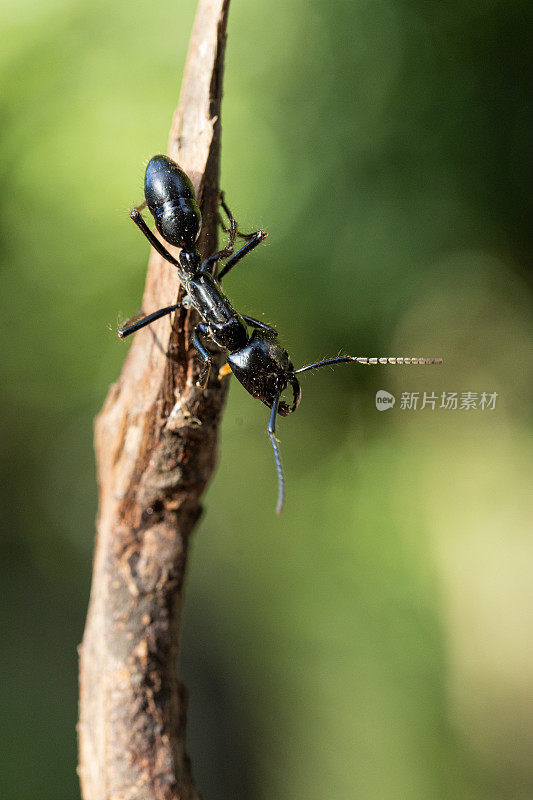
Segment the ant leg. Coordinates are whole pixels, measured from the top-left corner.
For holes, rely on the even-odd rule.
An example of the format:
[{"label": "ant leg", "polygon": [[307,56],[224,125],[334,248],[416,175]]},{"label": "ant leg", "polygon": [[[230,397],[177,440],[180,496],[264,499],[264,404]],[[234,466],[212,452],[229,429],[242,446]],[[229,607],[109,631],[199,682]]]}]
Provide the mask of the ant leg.
[{"label": "ant leg", "polygon": [[[126,326],[118,330],[118,334],[119,338],[123,339],[137,331],[177,309],[181,306],[181,302],[158,310],[146,316],[145,316],[129,325],[126,322]],[[126,321],[131,323],[131,320]]]},{"label": "ant leg", "polygon": [[229,223],[229,228],[225,226],[219,214],[218,220],[223,230],[229,234],[229,238],[227,246],[206,259],[203,263],[201,268],[202,272],[208,270],[219,261],[232,255],[234,248],[235,240],[237,236],[247,241],[247,244],[235,254],[216,277],[218,281],[242,258],[258,245],[268,235],[263,230],[248,234],[243,234],[237,231],[237,223],[225,201],[224,193],[220,192],[220,199],[221,205],[227,215]]},{"label": "ant leg", "polygon": [[130,211],[130,217],[135,224],[136,224],[155,250],[166,260],[175,266],[179,266],[179,262],[169,253],[152,232],[146,223],[139,210],[143,206],[139,206]]},{"label": "ant leg", "polygon": [[[255,237],[257,232],[255,231],[247,234],[237,230],[236,237],[248,241]],[[223,220],[220,214],[217,214],[217,219],[220,226],[224,233],[230,233],[230,228],[225,225]]]},{"label": "ant leg", "polygon": [[277,515],[281,514],[284,505],[285,483],[279,447],[275,434],[275,423],[280,397],[279,395],[274,398],[267,431],[270,438],[274,453],[275,462],[278,479],[278,497],[276,509]]},{"label": "ant leg", "polygon": [[233,253],[235,241],[237,234],[237,224],[235,220],[224,201],[224,196],[221,191],[220,196],[222,205],[228,216],[229,224],[229,228],[226,228],[223,224],[219,214],[219,220],[225,232],[229,234],[227,246],[204,260],[201,267],[201,271],[210,271],[213,266],[220,260],[228,257]]},{"label": "ant leg", "polygon": [[218,275],[218,280],[221,280],[233,267],[237,263],[264,240],[269,235],[265,232],[260,230],[253,234],[253,238],[230,258]]},{"label": "ant leg", "polygon": [[[237,230],[236,237],[248,241],[254,238],[256,234],[255,231],[248,234],[243,233]],[[230,228],[225,225],[223,220],[220,214],[217,214],[217,220],[221,228],[224,233],[230,233]]]},{"label": "ant leg", "polygon": [[[224,192],[220,191],[220,201],[221,205],[225,212],[231,225],[231,221],[234,220],[233,216],[230,210],[225,201],[225,197]],[[242,239],[248,241],[254,238],[257,232],[253,232],[248,234],[242,233],[238,230],[238,225],[235,220],[237,231],[237,237]],[[224,232],[229,233],[231,228],[226,227],[224,223],[220,214],[218,214],[218,221],[221,227]]]},{"label": "ant leg", "polygon": [[277,336],[278,334],[277,330],[273,327],[251,317],[245,315],[241,315],[248,326],[259,329],[268,331],[272,333]]},{"label": "ant leg", "polygon": [[233,253],[234,235],[233,238],[233,243],[231,243],[231,235],[230,237],[230,241],[226,247],[210,256],[203,261],[200,270],[202,272],[211,271],[211,269],[219,260],[224,259],[231,255]]},{"label": "ant leg", "polygon": [[206,324],[200,323],[195,327],[192,339],[193,343],[199,354],[203,362],[203,366],[197,383],[204,390],[207,384],[213,360],[211,355],[203,345],[200,339],[200,335],[209,336],[209,330]]}]

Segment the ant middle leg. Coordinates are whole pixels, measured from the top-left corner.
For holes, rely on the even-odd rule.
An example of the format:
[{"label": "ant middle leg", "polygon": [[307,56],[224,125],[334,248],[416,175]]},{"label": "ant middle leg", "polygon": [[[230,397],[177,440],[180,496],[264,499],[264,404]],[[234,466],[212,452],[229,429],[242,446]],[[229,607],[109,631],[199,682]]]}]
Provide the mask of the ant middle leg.
[{"label": "ant middle leg", "polygon": [[206,387],[213,362],[213,358],[207,350],[201,340],[199,336],[209,337],[209,327],[202,322],[195,326],[192,341],[202,360],[203,364],[197,383],[203,390]]},{"label": "ant middle leg", "polygon": [[139,330],[157,320],[169,314],[175,310],[181,307],[182,303],[177,303],[172,305],[158,310],[137,320],[133,321],[136,318],[132,318],[126,322],[124,326],[118,330],[118,334],[119,338],[123,339]]}]

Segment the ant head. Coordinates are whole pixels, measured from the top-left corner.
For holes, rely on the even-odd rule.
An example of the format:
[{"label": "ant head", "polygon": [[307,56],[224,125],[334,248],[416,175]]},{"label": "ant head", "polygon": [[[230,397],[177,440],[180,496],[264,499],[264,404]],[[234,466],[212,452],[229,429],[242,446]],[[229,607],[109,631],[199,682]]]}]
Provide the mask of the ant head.
[{"label": "ant head", "polygon": [[154,217],[156,227],[165,240],[170,244],[188,250],[193,250],[201,228],[201,214],[196,201],[194,189],[189,178],[172,159],[164,155],[156,155],[150,159],[145,172],[145,197],[148,208]]},{"label": "ant head", "polygon": [[[287,352],[279,343],[274,332],[256,329],[247,343],[242,349],[228,355],[228,363],[233,373],[246,390],[253,396],[263,401],[267,406],[271,407],[274,401],[294,379],[294,369]],[[280,413],[284,415],[289,412],[287,404],[280,404]]]}]

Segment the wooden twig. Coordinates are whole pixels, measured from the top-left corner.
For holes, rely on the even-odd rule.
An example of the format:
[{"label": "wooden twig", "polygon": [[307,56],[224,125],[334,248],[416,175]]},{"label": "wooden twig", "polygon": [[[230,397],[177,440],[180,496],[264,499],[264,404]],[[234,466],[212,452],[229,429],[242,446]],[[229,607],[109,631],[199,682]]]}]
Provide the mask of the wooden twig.
[{"label": "wooden twig", "polygon": [[[198,798],[185,749],[185,694],[176,676],[179,622],[189,537],[200,514],[200,498],[215,464],[218,425],[225,397],[225,382],[220,382],[214,368],[206,392],[195,388],[198,365],[189,339],[195,322],[192,312],[178,311],[171,326],[167,317],[136,335],[117,383],[112,386],[96,423],[95,436],[100,500],[91,597],[80,657],[79,771],[83,800],[191,800]],[[200,0],[189,50],[179,105],[171,129],[168,152],[192,178],[204,219],[199,248],[203,256],[215,250],[220,144],[220,111],[225,34],[229,0]],[[152,251],[143,300],[145,313],[176,302],[176,271]]]}]

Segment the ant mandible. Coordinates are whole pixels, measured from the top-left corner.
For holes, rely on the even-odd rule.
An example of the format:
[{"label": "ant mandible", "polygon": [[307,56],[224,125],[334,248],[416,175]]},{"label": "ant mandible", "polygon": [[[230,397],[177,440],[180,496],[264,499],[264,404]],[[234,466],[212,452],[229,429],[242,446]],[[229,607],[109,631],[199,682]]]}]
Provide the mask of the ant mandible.
[{"label": "ant mandible", "polygon": [[[340,356],[323,360],[295,369],[287,352],[278,341],[276,329],[256,319],[236,312],[223,290],[221,280],[234,266],[265,239],[267,234],[262,230],[249,234],[241,234],[222,194],[220,201],[229,221],[227,246],[203,260],[196,247],[201,225],[201,216],[191,181],[175,162],[165,155],[156,155],[150,159],[146,169],[144,186],[145,202],[129,211],[131,218],[158,253],[176,268],[185,296],[181,301],[128,323],[117,332],[122,339],[181,307],[194,308],[203,321],[195,326],[192,341],[203,363],[197,385],[205,388],[213,361],[205,346],[206,339],[228,352],[227,371],[231,371],[248,392],[271,409],[268,427],[268,434],[273,448],[278,480],[278,498],[276,512],[280,514],[284,504],[285,484],[278,442],[275,435],[276,415],[286,416],[297,409],[302,395],[297,375],[316,368],[340,363],[381,364],[441,364],[441,358],[372,358],[352,356]],[[181,249],[177,259],[169,253],[148,227],[140,213],[146,206],[153,216],[156,228],[166,242]],[[289,384],[292,390],[292,401],[290,405],[280,398]],[[234,253],[236,236],[246,240],[246,245]],[[225,265],[219,270],[220,262],[227,259]],[[249,335],[248,327],[254,329]]]}]

